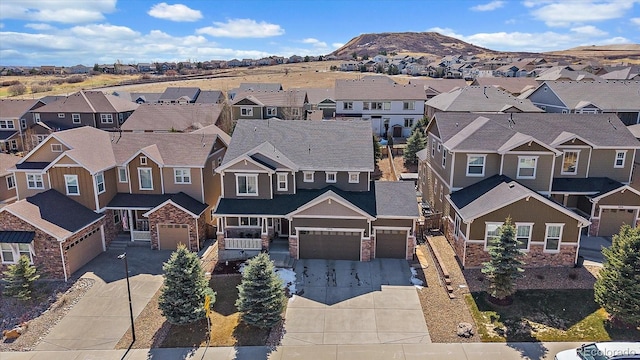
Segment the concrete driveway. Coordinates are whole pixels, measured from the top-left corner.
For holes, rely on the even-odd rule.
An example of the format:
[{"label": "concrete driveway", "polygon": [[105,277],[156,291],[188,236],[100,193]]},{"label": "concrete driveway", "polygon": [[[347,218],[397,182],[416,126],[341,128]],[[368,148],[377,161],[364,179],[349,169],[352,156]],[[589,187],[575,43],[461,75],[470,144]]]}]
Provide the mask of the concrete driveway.
[{"label": "concrete driveway", "polygon": [[431,343],[430,338],[416,290],[410,283],[411,274],[407,261],[391,259],[376,259],[370,262],[319,260],[298,260],[295,267],[297,295],[290,299],[287,307],[283,345],[349,344],[416,343]]},{"label": "concrete driveway", "polygon": [[579,256],[582,256],[585,260],[595,262],[600,264],[604,262],[604,258],[602,252],[602,248],[608,248],[612,246],[612,241],[610,237],[592,237],[583,235],[580,241]]},{"label": "concrete driveway", "polygon": [[[77,272],[83,277],[94,279],[95,283],[79,301],[36,347],[37,351],[50,350],[112,350],[130,326],[130,317],[124,263],[116,257],[122,252],[107,251],[101,254]],[[163,280],[162,264],[170,257],[171,251],[156,251],[140,247],[128,247],[127,254],[134,317],[137,317],[160,287]]]}]

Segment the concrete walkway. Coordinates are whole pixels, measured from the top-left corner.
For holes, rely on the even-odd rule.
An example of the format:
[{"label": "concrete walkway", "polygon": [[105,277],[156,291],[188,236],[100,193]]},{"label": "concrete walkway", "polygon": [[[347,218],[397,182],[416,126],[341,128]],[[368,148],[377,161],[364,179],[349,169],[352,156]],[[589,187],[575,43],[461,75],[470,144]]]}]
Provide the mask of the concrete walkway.
[{"label": "concrete walkway", "polygon": [[[116,259],[119,253],[108,251],[103,253],[80,270],[82,277],[94,279],[95,283],[87,292],[37,346],[35,350],[76,350],[93,349],[111,350],[130,327],[130,316],[124,266],[123,260]],[[163,280],[161,269],[163,262],[167,260],[171,253],[170,251],[153,251],[149,249],[130,247],[127,252],[134,318],[138,316],[160,287]],[[0,358],[5,359],[3,354]]]},{"label": "concrete walkway", "polygon": [[158,360],[196,359],[217,360],[298,360],[302,359],[325,360],[386,360],[391,359],[414,360],[466,360],[489,359],[512,360],[526,359],[533,360],[552,360],[557,352],[578,347],[582,343],[473,343],[469,344],[389,344],[343,345],[285,346],[278,347],[274,352],[265,347],[227,347],[207,348],[145,349],[119,350],[49,351],[17,352],[0,354],[1,360],[117,360],[145,360],[149,359]]},{"label": "concrete walkway", "polygon": [[598,263],[603,263],[604,259],[602,252],[602,248],[609,248],[612,243],[610,238],[604,237],[597,237],[581,236],[579,254],[587,261]]}]

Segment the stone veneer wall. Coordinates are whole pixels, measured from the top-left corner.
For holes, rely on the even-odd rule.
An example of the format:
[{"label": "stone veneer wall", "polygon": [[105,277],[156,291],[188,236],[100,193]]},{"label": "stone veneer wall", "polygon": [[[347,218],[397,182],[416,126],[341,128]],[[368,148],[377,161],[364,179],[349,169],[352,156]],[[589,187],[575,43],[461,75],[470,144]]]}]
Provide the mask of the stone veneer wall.
[{"label": "stone veneer wall", "polygon": [[206,216],[205,217],[203,213],[196,221],[198,228],[198,238],[199,248],[201,249],[204,243],[209,236],[211,226],[207,223]]},{"label": "stone veneer wall", "polygon": [[118,233],[121,228],[121,223],[117,224],[114,223],[114,212],[119,210],[106,210],[104,213],[105,217],[104,221],[105,227],[104,226],[105,236],[105,243],[108,250],[111,242],[117,237]]},{"label": "stone veneer wall", "polygon": [[298,244],[299,240],[298,237],[291,236],[288,238],[289,246],[289,252],[291,257],[295,259],[299,259],[298,254]]},{"label": "stone veneer wall", "polygon": [[218,250],[220,251],[225,250],[225,242],[224,233],[219,233],[216,235],[216,239],[218,246]]},{"label": "stone veneer wall", "polygon": [[168,204],[149,215],[149,224],[151,235],[151,245],[152,249],[159,249],[159,243],[157,225],[160,224],[187,224],[189,228],[189,242],[188,246],[189,250],[194,251],[198,250],[196,231],[195,227],[196,223],[193,217],[171,204]]},{"label": "stone veneer wall", "polygon": [[[6,211],[0,213],[0,231],[31,231],[35,232],[33,243],[34,252],[33,259],[34,265],[42,278],[57,279],[64,279],[64,274],[60,249],[58,242],[55,238],[36,228],[30,224],[13,215]],[[9,264],[0,264],[0,279],[5,277],[1,274],[8,269]]]},{"label": "stone veneer wall", "polygon": [[375,252],[373,245],[375,237],[370,237],[369,239],[365,239],[361,241],[361,252],[360,257],[361,261],[370,261],[373,257],[371,252]]},{"label": "stone veneer wall", "polygon": [[598,218],[591,218],[590,221],[591,221],[591,225],[589,227],[589,236],[597,236],[599,229],[599,223],[600,219]]},{"label": "stone veneer wall", "polygon": [[[577,247],[573,245],[563,246],[561,244],[559,253],[546,253],[543,251],[544,245],[531,245],[529,251],[525,253],[523,259],[525,263],[524,267],[542,267],[546,266],[553,267],[567,267],[574,266],[575,262]],[[484,244],[476,243],[467,243],[466,259],[465,264],[465,268],[477,268],[482,267],[483,262],[489,261],[490,257],[488,252],[484,250]]]},{"label": "stone veneer wall", "polygon": [[416,243],[416,239],[415,236],[409,236],[408,239],[408,243],[406,251],[406,260],[410,260],[409,261],[413,260]]}]

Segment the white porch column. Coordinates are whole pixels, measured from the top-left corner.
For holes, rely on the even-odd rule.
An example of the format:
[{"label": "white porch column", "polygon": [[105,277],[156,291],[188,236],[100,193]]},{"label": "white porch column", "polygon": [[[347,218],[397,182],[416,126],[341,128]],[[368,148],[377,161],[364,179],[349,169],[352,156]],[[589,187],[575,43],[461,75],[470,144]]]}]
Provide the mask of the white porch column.
[{"label": "white porch column", "polygon": [[129,219],[129,224],[130,238],[133,243],[134,239],[134,225],[133,221],[132,210],[128,209],[127,211],[128,221]]}]

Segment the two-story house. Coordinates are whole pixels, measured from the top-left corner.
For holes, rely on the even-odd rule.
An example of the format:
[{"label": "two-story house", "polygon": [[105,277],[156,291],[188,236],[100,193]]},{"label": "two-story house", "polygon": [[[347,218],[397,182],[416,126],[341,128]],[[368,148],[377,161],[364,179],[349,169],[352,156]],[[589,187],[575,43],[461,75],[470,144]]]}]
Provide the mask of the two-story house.
[{"label": "two-story house", "polygon": [[0,152],[17,152],[25,150],[25,143],[28,147],[28,140],[26,137],[28,127],[33,124],[33,116],[28,112],[46,104],[39,100],[5,99],[0,99]]},{"label": "two-story house", "polygon": [[532,92],[528,94],[527,99],[546,112],[551,113],[612,114],[621,119],[625,125],[640,123],[640,81],[546,81],[541,84]]},{"label": "two-story house", "polygon": [[158,102],[167,104],[176,103],[181,104],[194,103],[198,97],[201,91],[199,87],[167,87],[163,93],[159,96]]},{"label": "two-story house", "polygon": [[217,104],[172,104],[141,104],[137,109],[127,120],[121,127],[121,131],[136,132],[187,132],[211,125],[217,124],[221,117],[223,109],[223,105]]},{"label": "two-story house", "polygon": [[261,119],[278,118],[286,120],[300,120],[305,119],[305,109],[309,101],[305,91],[295,89],[293,90],[269,91],[253,90],[255,91],[240,91],[235,94],[234,99],[231,103],[232,117],[234,120],[243,119]]},{"label": "two-story house", "polygon": [[16,185],[15,178],[12,172],[9,171],[9,169],[13,168],[17,162],[21,160],[21,157],[11,154],[0,153],[0,207],[8,203],[12,202],[16,200]]},{"label": "two-story house", "polygon": [[89,91],[81,90],[62,99],[55,101],[31,111],[35,122],[40,122],[54,131],[86,126],[90,126],[105,130],[111,130],[118,129],[138,106],[138,104],[113,95],[105,94],[100,91]]},{"label": "two-story house", "polygon": [[291,121],[273,119],[269,120],[239,120],[235,128],[231,143],[221,166],[215,170],[222,176],[222,196],[216,208],[219,250],[269,250],[276,242],[287,249],[291,257],[297,259],[319,258],[368,261],[374,258],[391,258],[412,259],[415,243],[414,229],[418,214],[414,185],[408,182],[370,181],[374,166],[370,122],[357,120],[345,121]]},{"label": "two-story house", "polygon": [[336,118],[359,118],[370,120],[374,134],[383,137],[389,136],[394,137],[409,137],[414,124],[424,117],[424,106],[426,98],[424,87],[416,85],[403,85],[389,82],[388,79],[377,79],[371,78],[362,80],[335,80]]},{"label": "two-story house", "polygon": [[[180,241],[194,251],[199,250],[206,238],[213,235],[212,210],[220,195],[220,176],[213,171],[222,161],[227,145],[226,141],[216,134],[154,133],[111,133],[90,127],[83,127],[53,133],[28,154],[12,169],[18,201],[0,209],[0,231],[6,232],[5,243],[15,240],[17,244],[27,244],[32,251],[31,258],[35,266],[47,269],[47,276],[67,279],[71,274],[106,248],[115,237],[140,242],[154,249],[175,249]],[[8,260],[2,260],[3,264],[10,264],[18,258],[7,253]],[[16,255],[21,245],[15,245],[13,255]]]},{"label": "two-story house", "polygon": [[609,236],[617,232],[623,223],[635,226],[638,221],[640,208],[640,192],[630,187],[634,154],[640,145],[618,118],[610,115],[542,114],[525,113],[511,114],[469,114],[437,113],[427,128],[428,145],[419,155],[419,188],[436,213],[442,215],[446,235],[464,266],[476,267],[488,259],[487,245],[507,216],[511,216],[517,228],[517,236],[526,255],[525,260],[529,266],[570,266],[576,262],[582,228],[587,228],[591,235]]}]

